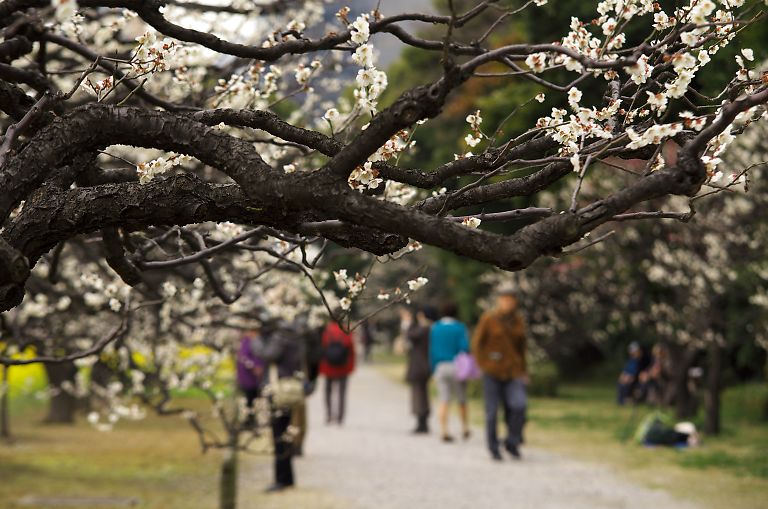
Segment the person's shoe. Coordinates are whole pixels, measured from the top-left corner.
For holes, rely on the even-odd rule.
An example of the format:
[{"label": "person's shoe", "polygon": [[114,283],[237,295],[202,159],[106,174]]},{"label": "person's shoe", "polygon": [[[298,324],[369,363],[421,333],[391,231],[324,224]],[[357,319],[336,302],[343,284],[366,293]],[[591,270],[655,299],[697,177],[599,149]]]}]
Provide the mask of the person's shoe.
[{"label": "person's shoe", "polygon": [[505,447],[509,454],[515,459],[521,459],[521,454],[517,445],[511,444],[506,444]]},{"label": "person's shoe", "polygon": [[491,456],[491,459],[495,461],[502,461],[502,457],[499,451],[497,450],[495,450],[490,452]]},{"label": "person's shoe", "polygon": [[292,485],[286,485],[278,483],[274,483],[268,487],[263,491],[266,493],[277,493],[283,491],[292,487]]},{"label": "person's shoe", "polygon": [[442,437],[442,441],[446,443],[450,443],[454,442],[454,438],[450,435],[443,435]]},{"label": "person's shoe", "polygon": [[462,435],[463,440],[468,440],[471,436],[471,431],[469,430],[465,430]]},{"label": "person's shoe", "polygon": [[429,432],[427,423],[426,419],[419,418],[417,425],[413,431],[412,433],[415,434],[425,434]]}]

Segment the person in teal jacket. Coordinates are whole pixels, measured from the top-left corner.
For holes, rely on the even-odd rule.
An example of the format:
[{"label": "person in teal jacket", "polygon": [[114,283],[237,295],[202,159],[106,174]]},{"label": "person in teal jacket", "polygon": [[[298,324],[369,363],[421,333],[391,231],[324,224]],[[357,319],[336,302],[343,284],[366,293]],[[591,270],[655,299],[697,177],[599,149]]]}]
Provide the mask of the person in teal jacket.
[{"label": "person in teal jacket", "polygon": [[430,363],[437,387],[439,402],[438,414],[439,418],[442,438],[443,442],[452,442],[453,438],[449,432],[448,421],[448,408],[451,401],[457,401],[462,425],[462,435],[465,440],[470,437],[466,396],[466,382],[458,380],[454,360],[459,353],[469,351],[469,336],[467,328],[464,324],[457,320],[458,309],[455,303],[446,303],[441,310],[442,318],[432,325],[429,344],[430,358]]}]

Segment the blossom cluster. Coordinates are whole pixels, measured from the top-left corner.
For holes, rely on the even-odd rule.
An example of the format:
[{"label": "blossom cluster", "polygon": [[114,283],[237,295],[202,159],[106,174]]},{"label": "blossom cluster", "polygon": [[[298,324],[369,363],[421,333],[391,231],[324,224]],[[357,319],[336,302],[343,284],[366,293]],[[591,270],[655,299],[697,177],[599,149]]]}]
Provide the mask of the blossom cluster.
[{"label": "blossom cluster", "polygon": [[169,153],[168,157],[162,157],[146,162],[139,163],[136,168],[140,184],[147,184],[157,175],[165,173],[174,167],[182,164],[191,161],[191,157],[187,155],[173,153]]},{"label": "blossom cluster", "polygon": [[136,75],[152,74],[164,71],[168,69],[171,61],[176,52],[178,45],[176,42],[166,38],[158,39],[155,31],[150,30],[135,38],[138,44],[131,62],[133,70]]},{"label": "blossom cluster", "polygon": [[480,110],[476,110],[475,113],[471,114],[466,117],[466,121],[470,126],[472,132],[466,135],[464,139],[465,143],[471,148],[475,147],[483,140],[484,136],[480,129],[480,125],[483,121]]}]

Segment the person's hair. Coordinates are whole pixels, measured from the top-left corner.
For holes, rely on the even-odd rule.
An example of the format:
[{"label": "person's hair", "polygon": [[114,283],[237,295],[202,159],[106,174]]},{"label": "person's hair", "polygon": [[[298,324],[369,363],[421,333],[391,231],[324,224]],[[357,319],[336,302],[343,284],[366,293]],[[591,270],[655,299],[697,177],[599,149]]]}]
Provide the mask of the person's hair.
[{"label": "person's hair", "polygon": [[420,310],[423,315],[429,320],[433,322],[438,320],[439,316],[438,312],[436,308],[430,305],[423,305]]},{"label": "person's hair", "polygon": [[443,303],[440,309],[441,313],[441,316],[446,317],[456,318],[458,315],[458,307],[456,303],[452,301],[448,301]]}]

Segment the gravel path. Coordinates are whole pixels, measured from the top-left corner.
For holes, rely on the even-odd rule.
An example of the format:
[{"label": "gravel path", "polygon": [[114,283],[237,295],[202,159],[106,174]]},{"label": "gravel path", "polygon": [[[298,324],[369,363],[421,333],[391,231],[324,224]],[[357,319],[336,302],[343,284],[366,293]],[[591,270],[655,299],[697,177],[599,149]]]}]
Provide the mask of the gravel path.
[{"label": "gravel path", "polygon": [[[695,509],[694,505],[676,500],[666,493],[640,487],[619,479],[606,469],[538,450],[523,448],[524,460],[519,462],[507,460],[500,464],[492,462],[485,450],[481,431],[475,428],[472,438],[465,443],[442,444],[434,433],[427,437],[410,435],[411,420],[409,415],[406,388],[393,382],[370,367],[361,367],[350,381],[347,420],[343,427],[324,425],[321,393],[314,395],[310,403],[310,429],[304,457],[295,462],[297,481],[301,487],[290,494],[274,496],[268,507],[313,508],[311,493],[317,494],[317,506],[344,509],[478,509],[510,507],[517,509],[620,509]],[[269,478],[268,466],[261,464],[253,474],[262,479]]]}]

